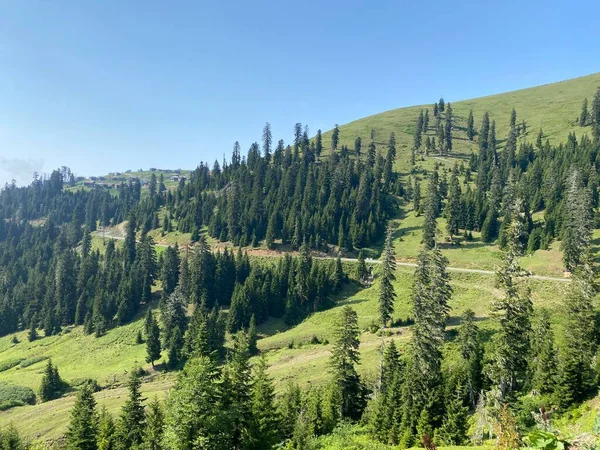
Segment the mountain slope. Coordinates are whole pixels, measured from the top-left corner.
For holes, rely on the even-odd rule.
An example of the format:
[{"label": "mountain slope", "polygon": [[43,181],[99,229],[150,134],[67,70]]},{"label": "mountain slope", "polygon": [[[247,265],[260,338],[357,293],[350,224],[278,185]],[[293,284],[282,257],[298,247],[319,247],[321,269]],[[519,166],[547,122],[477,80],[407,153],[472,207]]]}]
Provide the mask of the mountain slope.
[{"label": "mountain slope", "polygon": [[[575,132],[577,136],[590,132],[590,128],[582,128],[576,123],[585,97],[589,102],[600,85],[600,73],[590,75],[545,85],[489,96],[454,102],[452,98],[444,100],[451,103],[457,127],[465,127],[469,112],[472,108],[475,121],[475,129],[478,130],[484,113],[489,112],[491,120],[496,120],[496,133],[501,146],[508,133],[510,115],[513,108],[517,111],[517,124],[525,120],[527,127],[527,140],[534,142],[541,127],[545,136],[554,143],[564,142],[570,132]],[[369,141],[371,129],[375,130],[375,141],[379,148],[386,146],[391,132],[396,134],[398,153],[397,163],[401,169],[408,167],[414,132],[419,111],[428,108],[430,119],[428,135],[434,136],[434,122],[432,106],[438,99],[433,97],[430,104],[396,109],[363,118],[340,126],[340,145],[347,145],[352,150],[356,137],[361,136],[364,148]],[[468,155],[477,149],[477,144],[469,142],[463,130],[455,130],[454,135],[454,153]],[[324,148],[330,149],[331,130],[323,134]]]}]

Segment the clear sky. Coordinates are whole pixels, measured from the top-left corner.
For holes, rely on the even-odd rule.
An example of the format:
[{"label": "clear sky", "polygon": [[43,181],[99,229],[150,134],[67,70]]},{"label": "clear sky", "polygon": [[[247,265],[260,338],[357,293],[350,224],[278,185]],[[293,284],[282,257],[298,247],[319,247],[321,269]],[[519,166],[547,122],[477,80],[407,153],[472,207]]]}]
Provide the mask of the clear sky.
[{"label": "clear sky", "polygon": [[431,102],[442,96],[452,101],[522,88],[600,71],[600,2],[594,1],[375,1],[273,1],[35,0],[0,0],[0,184],[13,178],[28,183],[34,170],[45,173],[66,164],[78,175],[98,175],[113,171],[153,167],[170,168],[193,168],[201,161],[211,161],[230,153],[234,140],[239,140],[244,149],[260,137],[264,122],[271,122],[275,138],[290,141],[294,123],[308,124],[312,133],[371,114],[398,107]]}]

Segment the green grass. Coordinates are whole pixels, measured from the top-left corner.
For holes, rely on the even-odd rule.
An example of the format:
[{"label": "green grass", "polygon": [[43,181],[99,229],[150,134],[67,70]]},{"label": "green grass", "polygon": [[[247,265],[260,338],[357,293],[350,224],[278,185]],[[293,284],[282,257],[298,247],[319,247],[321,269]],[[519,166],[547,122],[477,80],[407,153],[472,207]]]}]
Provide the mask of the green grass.
[{"label": "green grass", "polygon": [[[590,101],[600,84],[600,72],[579,78],[516,91],[467,100],[447,98],[446,102],[451,102],[457,127],[465,127],[469,111],[473,110],[475,121],[475,130],[479,129],[484,112],[489,112],[491,120],[496,120],[496,133],[499,140],[504,141],[508,135],[510,114],[514,107],[517,113],[517,122],[526,121],[527,131],[525,138],[530,142],[535,142],[539,128],[543,128],[544,136],[555,143],[564,142],[571,131],[580,136],[585,132],[591,134],[590,128],[581,128],[576,123],[585,97]],[[434,122],[432,104],[439,99],[432,96],[430,105],[422,105],[396,109],[363,118],[340,126],[340,145],[346,145],[353,150],[355,137],[361,136],[364,148],[369,141],[371,128],[375,130],[377,147],[385,152],[391,131],[396,134],[398,155],[397,160],[397,168],[401,171],[406,171],[409,166],[410,150],[413,144],[413,136],[419,111],[429,107],[430,129],[427,135],[433,135]],[[454,143],[453,156],[467,156],[478,149],[476,142],[471,144],[463,131],[455,130],[454,135]],[[331,130],[323,134],[323,144],[325,149],[330,148]]]}]

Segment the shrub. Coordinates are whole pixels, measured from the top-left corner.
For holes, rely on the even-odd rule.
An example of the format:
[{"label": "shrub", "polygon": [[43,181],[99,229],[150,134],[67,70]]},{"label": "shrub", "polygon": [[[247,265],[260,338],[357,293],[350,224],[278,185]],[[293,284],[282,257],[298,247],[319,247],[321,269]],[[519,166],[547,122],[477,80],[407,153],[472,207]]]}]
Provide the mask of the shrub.
[{"label": "shrub", "polygon": [[25,368],[40,362],[48,359],[48,357],[47,356],[43,356],[39,355],[41,356],[35,356],[21,361],[19,367],[21,368]]},{"label": "shrub", "polygon": [[0,411],[2,411],[17,406],[22,406],[28,404],[35,404],[36,398],[34,391],[31,388],[27,387],[0,382]]},{"label": "shrub", "polygon": [[0,363],[0,372],[3,372],[12,368],[20,364],[23,360],[22,358],[17,358],[9,360]]}]

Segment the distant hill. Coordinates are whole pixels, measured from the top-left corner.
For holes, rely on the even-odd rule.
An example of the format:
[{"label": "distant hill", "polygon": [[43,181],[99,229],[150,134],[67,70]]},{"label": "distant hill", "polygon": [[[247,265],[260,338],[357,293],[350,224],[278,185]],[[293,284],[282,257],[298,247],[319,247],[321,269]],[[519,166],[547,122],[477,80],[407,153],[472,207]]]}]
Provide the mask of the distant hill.
[{"label": "distant hill", "polygon": [[[460,129],[454,131],[454,154],[460,153],[468,155],[473,151],[477,152],[477,143],[468,141],[464,130],[470,110],[473,110],[476,132],[479,128],[483,114],[487,111],[490,115],[490,120],[496,120],[496,134],[500,142],[499,149],[508,135],[510,114],[513,108],[517,111],[517,123],[525,121],[527,128],[526,137],[530,142],[534,142],[541,127],[545,138],[556,144],[565,142],[569,133],[575,132],[578,137],[585,133],[591,134],[590,128],[581,128],[577,122],[584,98],[591,102],[593,96],[600,85],[600,73],[540,86],[467,100],[455,101],[448,99],[443,100],[451,103],[456,126]],[[386,147],[391,132],[395,132],[398,151],[397,165],[402,168],[408,165],[419,110],[429,109],[430,121],[428,135],[434,137],[433,103],[440,99],[432,98],[430,104],[420,105],[395,109],[362,118],[340,126],[340,139],[339,146],[346,145],[352,150],[356,137],[361,136],[364,148],[369,141],[371,129],[375,130],[375,140],[378,148]],[[323,145],[326,150],[330,148],[331,130],[323,134]]]}]

